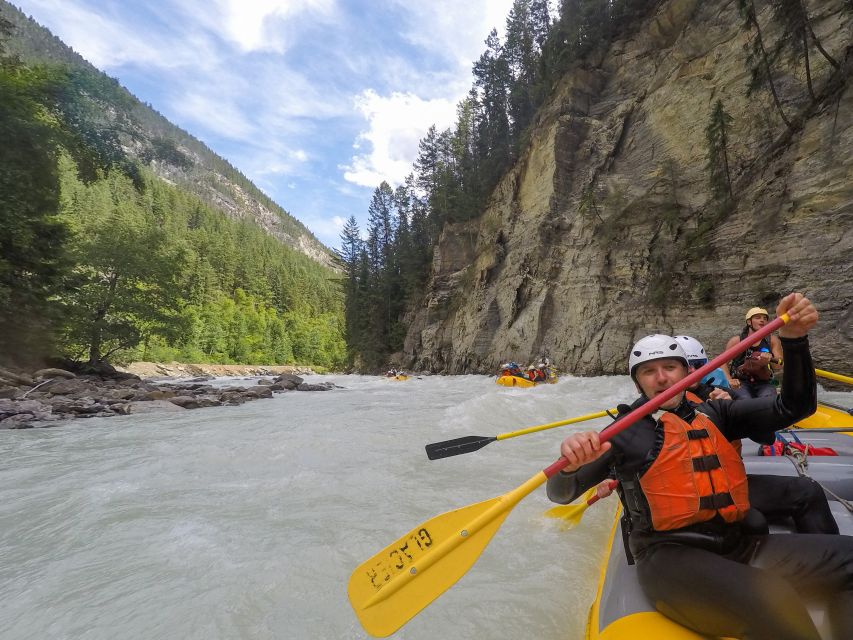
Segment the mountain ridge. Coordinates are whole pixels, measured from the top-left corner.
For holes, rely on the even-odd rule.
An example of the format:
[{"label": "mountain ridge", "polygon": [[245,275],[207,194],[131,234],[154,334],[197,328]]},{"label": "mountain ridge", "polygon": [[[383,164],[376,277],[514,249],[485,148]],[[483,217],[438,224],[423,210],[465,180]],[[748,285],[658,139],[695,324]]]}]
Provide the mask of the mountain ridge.
[{"label": "mountain ridge", "polygon": [[125,156],[147,166],[159,177],[170,183],[186,189],[214,208],[235,219],[250,217],[270,235],[327,267],[336,268],[332,251],[324,245],[298,220],[276,203],[237,169],[193,135],[174,124],[150,105],[140,100],[116,80],[98,69],[47,29],[11,3],[0,0],[0,16],[11,22],[15,29],[5,45],[9,53],[18,56],[26,63],[63,64],[94,79],[86,85],[87,98],[99,107],[97,112],[109,115],[97,124],[117,132]]}]

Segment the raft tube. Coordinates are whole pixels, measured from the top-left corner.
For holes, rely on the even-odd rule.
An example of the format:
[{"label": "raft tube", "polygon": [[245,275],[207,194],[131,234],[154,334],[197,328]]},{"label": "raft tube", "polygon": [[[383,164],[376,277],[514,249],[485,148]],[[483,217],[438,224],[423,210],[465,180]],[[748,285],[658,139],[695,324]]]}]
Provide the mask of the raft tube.
[{"label": "raft tube", "polygon": [[[707,640],[708,636],[698,634],[678,624],[657,612],[640,587],[635,566],[628,565],[619,526],[621,507],[617,511],[607,546],[607,552],[602,566],[595,598],[589,613],[586,634],[587,640],[634,640],[638,638],[651,638],[663,640]],[[822,432],[811,434],[798,433],[800,439],[819,447],[832,447],[839,456],[809,457],[808,475],[845,500],[853,501],[853,442],[843,434]],[[747,473],[797,476],[796,468],[787,457],[766,457],[758,455],[759,445],[751,440],[744,440],[743,453]],[[842,535],[853,535],[853,514],[828,494],[829,504]],[[824,640],[833,640],[824,611],[818,607],[810,606],[809,610]],[[783,533],[785,529],[772,525],[771,533]]]}]

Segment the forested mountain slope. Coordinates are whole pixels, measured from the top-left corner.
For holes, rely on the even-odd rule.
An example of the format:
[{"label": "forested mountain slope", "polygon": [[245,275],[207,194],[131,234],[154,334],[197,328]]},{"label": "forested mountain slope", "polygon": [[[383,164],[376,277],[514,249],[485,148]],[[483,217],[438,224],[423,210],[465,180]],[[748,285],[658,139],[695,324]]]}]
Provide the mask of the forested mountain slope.
[{"label": "forested mountain slope", "polygon": [[235,219],[252,219],[273,236],[327,266],[333,265],[331,253],[303,225],[265,195],[241,173],[197,139],[170,122],[148,105],[140,101],[114,80],[94,67],[46,29],[4,0],[0,0],[0,16],[13,24],[15,28],[6,43],[7,52],[18,55],[25,63],[47,63],[67,65],[72,71],[88,101],[81,105],[79,128],[100,132],[101,143],[106,144],[114,136],[124,154],[146,166],[155,174],[198,195],[205,203]]},{"label": "forested mountain slope", "polygon": [[[624,373],[626,351],[636,339],[650,332],[693,334],[715,354],[742,328],[745,309],[758,305],[773,308],[781,293],[803,291],[814,300],[823,318],[811,337],[817,366],[849,373],[853,354],[853,94],[853,6],[844,0],[773,3],[760,0],[663,0],[629,30],[580,59],[564,74],[528,129],[528,143],[494,188],[485,208],[476,218],[445,224],[434,253],[425,299],[410,312],[400,362],[420,369],[445,372],[494,371],[502,359],[525,361],[545,352],[565,370],[577,374]],[[806,12],[795,19],[777,9],[784,4]],[[563,2],[568,7],[592,2]]]},{"label": "forested mountain slope", "polygon": [[[38,366],[60,355],[87,362],[96,369],[105,361],[149,359],[245,364],[299,364],[339,367],[344,362],[343,307],[339,273],[328,266],[332,256],[293,219],[265,204],[262,194],[232,168],[187,135],[175,139],[176,130],[112,81],[89,67],[66,63],[67,50],[51,39],[45,50],[63,55],[26,56],[22,41],[39,51],[40,39],[20,36],[17,25],[0,16],[0,366]],[[46,33],[30,24],[27,29],[42,37]],[[209,167],[199,163],[202,155],[213,161]],[[18,43],[19,56],[10,43]]]}]

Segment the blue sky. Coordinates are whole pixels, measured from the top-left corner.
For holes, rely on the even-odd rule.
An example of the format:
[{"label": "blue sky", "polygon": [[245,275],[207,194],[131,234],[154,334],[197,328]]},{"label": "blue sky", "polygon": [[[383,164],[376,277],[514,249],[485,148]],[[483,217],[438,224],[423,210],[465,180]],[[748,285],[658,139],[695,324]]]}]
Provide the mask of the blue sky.
[{"label": "blue sky", "polygon": [[187,130],[233,164],[330,247],[338,247],[340,229],[347,216],[355,215],[363,229],[372,192],[383,179],[395,186],[411,171],[419,141],[432,123],[441,130],[454,124],[456,103],[470,90],[472,64],[485,49],[484,40],[493,26],[501,32],[513,0],[158,0],[149,2],[118,0],[12,0],[17,6],[174,123]]}]

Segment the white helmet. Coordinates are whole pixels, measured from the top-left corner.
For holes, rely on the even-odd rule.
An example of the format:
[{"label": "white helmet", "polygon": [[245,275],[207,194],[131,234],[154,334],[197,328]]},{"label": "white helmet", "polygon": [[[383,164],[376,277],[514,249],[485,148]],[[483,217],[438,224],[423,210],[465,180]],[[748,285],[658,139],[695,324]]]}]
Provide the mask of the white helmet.
[{"label": "white helmet", "polygon": [[654,334],[641,339],[632,347],[629,359],[629,375],[635,380],[634,374],[639,365],[646,362],[667,358],[675,358],[682,361],[685,367],[689,367],[688,359],[683,348],[675,338],[661,334]]},{"label": "white helmet", "polygon": [[685,352],[688,361],[699,360],[708,360],[708,355],[699,341],[689,336],[684,335],[675,336],[676,341],[681,345]]}]

